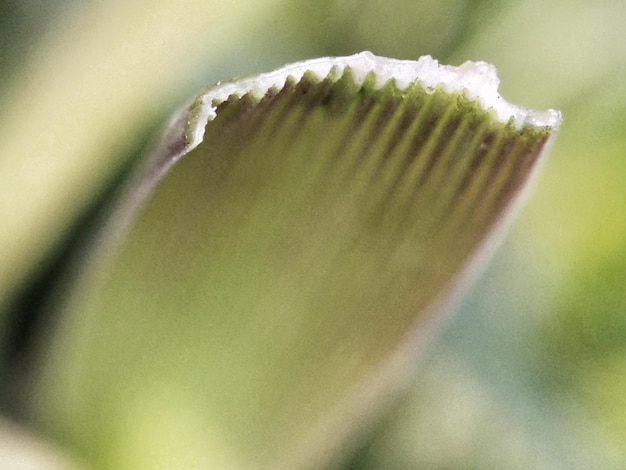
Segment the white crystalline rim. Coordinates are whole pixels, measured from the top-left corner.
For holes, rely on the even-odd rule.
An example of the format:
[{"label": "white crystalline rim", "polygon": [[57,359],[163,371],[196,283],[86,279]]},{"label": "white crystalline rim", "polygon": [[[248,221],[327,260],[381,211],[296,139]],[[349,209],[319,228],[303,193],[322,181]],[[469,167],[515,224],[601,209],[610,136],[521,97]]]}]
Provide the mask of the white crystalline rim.
[{"label": "white crystalline rim", "polygon": [[327,57],[298,62],[287,65],[274,71],[213,86],[195,100],[194,106],[200,104],[199,112],[190,123],[189,133],[190,137],[189,147],[193,148],[202,141],[206,124],[215,118],[217,105],[226,100],[232,95],[242,96],[249,92],[260,98],[270,89],[276,87],[281,88],[289,76],[299,81],[306,72],[310,72],[323,80],[334,67],[339,75],[349,66],[357,85],[361,85],[370,72],[374,72],[376,77],[376,86],[381,87],[394,78],[399,89],[405,89],[412,83],[419,82],[426,91],[434,92],[438,87],[451,94],[462,93],[469,99],[476,102],[485,110],[493,112],[499,121],[506,123],[511,119],[516,127],[521,128],[529,125],[538,128],[557,128],[561,121],[561,114],[556,110],[535,111],[508,103],[498,92],[499,81],[495,66],[481,61],[477,62],[468,61],[457,67],[440,64],[430,56],[423,56],[418,61],[393,59],[377,56],[367,51],[345,57]]}]

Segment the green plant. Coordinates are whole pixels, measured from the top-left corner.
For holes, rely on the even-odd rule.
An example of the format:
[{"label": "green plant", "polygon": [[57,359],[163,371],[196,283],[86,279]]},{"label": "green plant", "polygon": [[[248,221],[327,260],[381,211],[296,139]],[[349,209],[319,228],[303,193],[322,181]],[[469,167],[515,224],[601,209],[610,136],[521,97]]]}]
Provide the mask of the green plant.
[{"label": "green plant", "polygon": [[[226,77],[263,70],[303,57],[338,56],[368,49],[389,57],[415,57],[429,53],[448,63],[460,63],[471,57],[497,64],[505,97],[532,107],[555,106],[568,116],[533,194],[500,250],[445,322],[410,367],[417,375],[378,425],[361,427],[367,436],[353,456],[350,468],[482,468],[619,469],[624,467],[624,381],[619,377],[624,363],[622,325],[624,272],[624,142],[624,51],[623,4],[613,1],[594,3],[454,1],[349,1],[308,3],[297,0],[258,2],[170,1],[40,2],[7,0],[0,8],[0,253],[0,413],[24,421],[23,403],[33,386],[18,387],[28,369],[25,355],[45,336],[59,309],[41,308],[46,293],[70,258],[85,273],[96,269],[83,267],[93,248],[76,248],[77,233],[99,225],[98,215],[80,218],[100,199],[111,208],[111,195],[102,188],[118,186],[117,177],[135,157],[147,134],[179,103],[202,85]],[[31,460],[43,449],[25,438],[25,433],[3,419],[0,432],[0,466],[13,466],[5,459],[28,441]],[[67,298],[78,284],[64,284],[54,292]]]},{"label": "green plant", "polygon": [[414,353],[416,335],[422,336],[453,289],[519,195],[561,118],[557,112],[537,113],[508,105],[498,95],[494,68],[482,63],[467,63],[458,68],[442,66],[427,56],[416,62],[385,59],[366,53],[344,58],[315,60],[290,65],[278,71],[211,87],[177,114],[119,203],[87,264],[71,284],[52,342],[39,349],[44,360],[35,382],[34,418],[95,468],[318,468],[343,457],[346,448],[401,387]]}]

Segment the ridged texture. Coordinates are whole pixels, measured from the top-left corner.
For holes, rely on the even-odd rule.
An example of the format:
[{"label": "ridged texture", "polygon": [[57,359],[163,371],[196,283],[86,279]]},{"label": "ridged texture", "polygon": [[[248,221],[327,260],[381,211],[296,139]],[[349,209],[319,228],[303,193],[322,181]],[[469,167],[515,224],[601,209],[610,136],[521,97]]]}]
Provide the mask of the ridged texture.
[{"label": "ridged texture", "polygon": [[[308,74],[298,83],[289,80],[282,90],[271,90],[260,101],[250,96],[229,99],[218,107],[216,119],[208,124],[203,143],[173,166],[140,213],[101,285],[70,304],[64,343],[55,345],[46,390],[45,406],[81,450],[105,468],[133,467],[123,457],[131,445],[136,455],[170,457],[180,451],[175,442],[152,436],[151,406],[190,433],[195,450],[225,448],[238,458],[223,457],[218,468],[263,468],[318,468],[328,451],[377,400],[361,402],[369,379],[384,379],[386,361],[425,322],[425,311],[447,288],[520,191],[549,136],[550,129],[519,129],[499,123],[465,97],[426,92],[417,85],[401,92],[391,83],[375,91],[373,77],[361,87],[354,86],[349,70],[341,77],[331,76],[320,82]],[[118,447],[103,450],[103,442],[116,442]],[[192,430],[183,423],[193,415]]]}]

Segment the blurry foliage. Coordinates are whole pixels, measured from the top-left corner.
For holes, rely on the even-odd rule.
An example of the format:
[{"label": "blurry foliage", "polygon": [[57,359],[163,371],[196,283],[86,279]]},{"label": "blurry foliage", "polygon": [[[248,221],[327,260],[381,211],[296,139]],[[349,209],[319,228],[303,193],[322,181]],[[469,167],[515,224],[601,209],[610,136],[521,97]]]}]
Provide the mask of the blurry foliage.
[{"label": "blurry foliage", "polygon": [[40,37],[51,19],[58,15],[62,6],[72,2],[37,0],[5,0],[0,3],[0,42],[3,46],[0,50],[0,83],[4,82],[10,77],[11,73],[19,64],[27,54],[31,52],[36,39]]},{"label": "blurry foliage", "polygon": [[[626,89],[623,78],[626,72],[626,6],[619,0],[592,2],[407,1],[357,0],[309,2],[290,0],[268,6],[262,18],[205,61],[193,55],[180,77],[185,84],[174,96],[193,93],[202,83],[267,69],[291,60],[320,55],[342,55],[367,48],[379,54],[410,59],[428,53],[442,61],[487,60],[498,67],[505,99],[538,108],[553,107],[564,111],[564,126],[524,213],[480,282],[445,325],[421,364],[416,382],[395,413],[386,419],[353,461],[352,468],[529,468],[624,468],[626,464],[626,301]],[[28,65],[31,74],[38,74],[37,65],[27,61],[45,29],[72,19],[58,14],[71,9],[64,2],[0,1],[0,89],[4,110],[23,105],[6,98],[16,70]],[[32,272],[51,251],[49,247],[13,272]],[[77,210],[56,226],[66,230],[76,218]],[[107,178],[92,182],[91,194],[98,194]],[[0,197],[6,198],[7,188],[0,186]]]}]

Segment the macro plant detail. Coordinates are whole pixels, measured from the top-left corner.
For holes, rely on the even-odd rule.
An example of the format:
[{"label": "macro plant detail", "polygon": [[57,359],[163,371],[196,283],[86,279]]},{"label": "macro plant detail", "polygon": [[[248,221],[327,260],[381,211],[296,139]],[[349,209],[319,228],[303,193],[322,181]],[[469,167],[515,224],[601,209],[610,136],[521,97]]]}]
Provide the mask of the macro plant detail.
[{"label": "macro plant detail", "polygon": [[156,0],[53,1],[5,0],[0,10],[0,468],[334,468],[344,470],[476,468],[573,470],[626,468],[626,321],[623,288],[626,283],[626,167],[625,2],[448,1]]},{"label": "macro plant detail", "polygon": [[561,117],[556,111],[535,112],[510,105],[498,96],[495,69],[483,63],[467,63],[457,68],[441,65],[427,56],[419,61],[399,61],[362,53],[351,57],[318,59],[287,66],[274,72],[212,86],[175,115],[155,149],[131,180],[78,275],[65,286],[70,295],[59,305],[60,320],[42,351],[31,409],[36,422],[90,465],[100,468],[146,468],[181,464],[190,468],[318,468],[341,461],[359,431],[381,413],[403,385],[424,335],[514,205],[558,127]]}]

